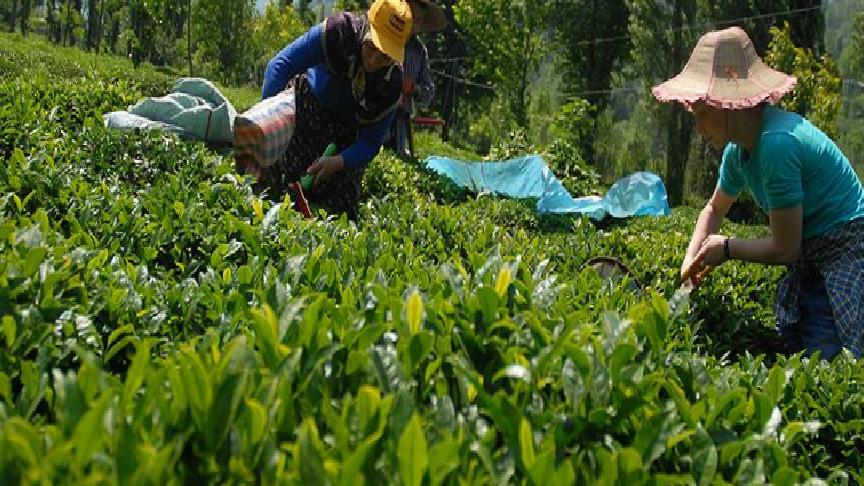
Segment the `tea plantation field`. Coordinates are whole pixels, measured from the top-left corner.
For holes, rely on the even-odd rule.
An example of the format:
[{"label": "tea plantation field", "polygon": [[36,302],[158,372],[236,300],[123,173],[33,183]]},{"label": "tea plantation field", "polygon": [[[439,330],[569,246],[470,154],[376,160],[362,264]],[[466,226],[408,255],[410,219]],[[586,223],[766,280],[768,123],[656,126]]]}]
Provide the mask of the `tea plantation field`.
[{"label": "tea plantation field", "polygon": [[[357,223],[323,215],[306,221],[283,201],[262,200],[234,170],[232,158],[160,133],[121,133],[102,127],[101,114],[169,90],[174,78],[151,69],[134,70],[124,61],[74,52],[3,34],[0,45],[0,484],[406,484],[581,484],[860,483],[864,474],[864,367],[845,355],[830,364],[783,354],[771,327],[771,304],[779,270],[744,264],[725,264],[686,302],[672,302],[678,268],[697,210],[677,209],[671,217],[596,224],[577,218],[538,218],[530,203],[465,194],[383,151],[366,174],[367,198]],[[596,255],[616,255],[634,268],[645,290],[611,285],[582,264]],[[420,139],[422,155],[459,153],[428,133]],[[254,101],[255,92],[228,90],[241,109]],[[763,234],[764,228],[729,225],[725,230],[741,236]]]}]

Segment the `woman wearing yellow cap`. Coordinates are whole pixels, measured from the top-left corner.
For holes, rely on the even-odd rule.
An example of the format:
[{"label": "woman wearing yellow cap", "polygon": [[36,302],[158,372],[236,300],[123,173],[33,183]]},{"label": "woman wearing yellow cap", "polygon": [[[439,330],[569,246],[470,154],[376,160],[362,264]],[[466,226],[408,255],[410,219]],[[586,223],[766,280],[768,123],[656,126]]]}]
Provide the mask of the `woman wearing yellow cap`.
[{"label": "woman wearing yellow cap", "polygon": [[[796,86],[795,78],[769,68],[759,59],[747,34],[738,27],[707,33],[700,39],[682,73],[652,90],[660,101],[679,101],[694,114],[697,128],[714,148],[723,152],[717,187],[698,219],[681,268],[682,277],[707,266],[717,266],[730,259],[774,265],[788,265],[788,271],[779,285],[775,309],[778,329],[787,339],[793,350],[803,350],[808,355],[818,350],[822,358],[831,359],[845,346],[858,358],[864,349],[864,190],[848,160],[831,139],[799,115],[771,106]],[[721,222],[742,190],[746,188],[769,217],[771,236],[759,239],[740,239],[718,234]]]},{"label": "woman wearing yellow cap", "polygon": [[[270,61],[266,70],[262,91],[262,98],[270,98],[290,86],[295,88],[296,124],[291,141],[285,153],[277,163],[262,171],[262,179],[276,192],[284,190],[288,183],[299,180],[307,171],[315,175],[314,185],[306,194],[309,199],[322,204],[333,210],[355,217],[363,171],[378,152],[392,120],[402,89],[402,73],[400,65],[404,57],[404,46],[412,31],[412,11],[405,0],[376,0],[365,14],[336,12],[287,46]],[[336,143],[338,155],[321,157],[329,143]]]}]

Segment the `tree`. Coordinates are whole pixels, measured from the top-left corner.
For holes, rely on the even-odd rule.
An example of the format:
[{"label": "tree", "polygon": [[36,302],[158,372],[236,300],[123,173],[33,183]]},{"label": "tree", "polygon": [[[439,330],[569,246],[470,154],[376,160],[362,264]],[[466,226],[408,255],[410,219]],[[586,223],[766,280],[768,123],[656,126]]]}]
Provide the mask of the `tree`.
[{"label": "tree", "polygon": [[120,33],[120,11],[124,8],[121,2],[128,3],[132,3],[127,0],[87,0],[86,8],[87,14],[86,22],[85,49],[99,51],[102,47],[103,41],[107,42],[107,46],[112,52],[116,52],[116,48],[117,38]]},{"label": "tree", "polygon": [[[172,0],[132,0],[129,9],[129,24],[133,39],[130,48],[130,53],[135,64],[146,61],[156,65],[179,65],[181,61],[182,39],[187,27],[190,10],[188,1],[179,2]],[[220,22],[211,21],[214,26]],[[220,18],[215,16],[210,19]]]},{"label": "tree", "polygon": [[187,19],[186,24],[187,46],[187,58],[188,74],[191,78],[193,75],[192,46],[192,0],[186,0],[186,15]]},{"label": "tree", "polygon": [[[629,46],[626,38],[628,13],[624,0],[554,0],[553,7],[554,15],[548,16],[555,30],[555,38],[560,48],[563,61],[561,68],[563,72],[564,89],[568,94],[588,101],[594,105],[594,113],[600,113],[607,105],[610,98],[608,91],[612,81],[612,74],[628,56]],[[586,141],[596,138],[596,131],[600,125],[592,124],[593,128],[581,143],[584,159],[594,162],[593,144]]]},{"label": "tree", "polygon": [[196,44],[196,57],[213,72],[211,74],[228,83],[245,83],[253,79],[254,63],[249,60],[253,58],[252,43],[252,22],[254,10],[254,0],[198,0],[195,4],[193,15],[196,20],[193,24],[193,33]]},{"label": "tree", "polygon": [[260,85],[263,81],[263,72],[272,56],[305,32],[308,28],[302,19],[298,11],[289,5],[280,7],[271,2],[266,8],[263,15],[255,19],[252,32],[252,48],[257,57],[256,84]]},{"label": "tree", "polygon": [[[743,28],[751,38],[759,55],[764,56],[772,37],[770,31],[771,27],[786,20],[791,24],[790,37],[795,45],[811,49],[820,54],[824,51],[825,24],[820,0],[699,0],[700,14],[712,24],[719,28],[737,25]],[[771,13],[783,13],[776,16]]]},{"label": "tree", "polygon": [[126,14],[124,10],[128,7],[119,0],[107,0],[106,16],[108,25],[107,36],[108,49],[114,53],[118,53],[118,43],[123,27],[122,19],[126,18]]},{"label": "tree", "polygon": [[9,15],[9,32],[12,33],[15,31],[15,26],[17,18],[19,5],[19,0],[12,0],[11,5],[11,9]]},{"label": "tree", "polygon": [[847,79],[843,87],[842,109],[839,124],[840,137],[839,142],[841,147],[853,163],[857,162],[859,169],[859,174],[864,174],[864,88],[861,84],[864,79],[864,11],[855,15],[854,20],[851,24],[850,35],[842,54],[841,65],[841,71]]},{"label": "tree", "polygon": [[858,80],[864,80],[864,12],[860,12],[854,16],[854,20],[850,22],[851,26],[850,34],[848,38],[848,46],[842,51],[840,63],[841,70],[847,77]]},{"label": "tree", "polygon": [[99,28],[98,26],[99,33],[97,37],[97,41],[95,47],[98,53],[101,46],[101,42],[104,35],[103,33],[104,29],[105,12],[107,0],[100,0],[99,19]]},{"label": "tree", "polygon": [[[338,0],[334,5],[334,10],[340,11],[359,12],[367,10],[369,6],[369,2],[366,0]],[[309,8],[310,0],[300,0],[298,3],[298,10],[302,18],[307,19],[314,18],[314,14],[312,14]]]},{"label": "tree", "polygon": [[765,59],[766,63],[776,69],[796,76],[798,82],[792,94],[786,96],[780,105],[805,117],[836,141],[838,134],[838,121],[837,116],[840,110],[840,102],[841,80],[835,64],[827,54],[817,58],[812,50],[797,46],[793,43],[791,34],[792,30],[789,22],[784,22],[783,28],[773,27],[769,30],[772,36]]},{"label": "tree", "polygon": [[628,55],[629,45],[626,38],[628,21],[628,12],[624,0],[555,0],[553,4],[554,15],[548,16],[555,29],[555,38],[566,61],[562,67],[567,91],[571,94],[577,94],[602,110],[607,104],[609,97],[608,93],[597,93],[608,90],[613,72]]},{"label": "tree", "polygon": [[127,48],[132,61],[135,66],[152,58],[153,36],[153,23],[148,5],[145,0],[130,0],[129,11],[129,25],[133,36],[131,44]]},{"label": "tree", "polygon": [[825,38],[825,48],[834,58],[840,59],[850,42],[853,35],[851,31],[854,29],[853,20],[864,11],[864,0],[833,0],[825,3],[824,8]]},{"label": "tree", "polygon": [[63,12],[62,30],[63,44],[71,46],[77,44],[77,37],[81,22],[82,0],[61,0]]},{"label": "tree", "polygon": [[57,6],[57,0],[46,0],[46,22],[48,30],[48,36],[51,41],[59,44],[62,40],[62,28],[60,20],[58,19]]},{"label": "tree", "polygon": [[105,2],[105,0],[88,0],[87,7],[87,29],[85,41],[85,48],[88,50],[94,50],[97,46],[99,37],[101,37],[101,21],[100,14],[102,11],[101,7]]},{"label": "tree", "polygon": [[[684,28],[685,24],[697,22],[697,7],[694,2],[683,0],[671,0],[667,2],[652,0],[627,0],[630,15],[629,32],[631,37],[633,65],[647,92],[651,87],[676,75],[685,64],[700,32]],[[655,103],[658,122],[666,136],[666,184],[671,204],[677,205],[683,202],[685,175],[693,126],[692,116],[676,103]]]},{"label": "tree", "polygon": [[472,75],[498,86],[500,96],[507,101],[518,125],[526,128],[528,99],[527,92],[531,77],[536,71],[540,62],[546,54],[546,42],[550,37],[546,24],[546,14],[549,10],[548,2],[541,0],[463,0],[453,6],[455,18],[469,39],[469,63]]},{"label": "tree", "polygon": [[[323,18],[329,13],[326,9],[326,0],[319,0],[315,2],[308,0],[296,0],[297,7],[296,9],[304,23],[308,26],[315,24],[319,18]],[[369,0],[337,0],[332,7],[333,10],[337,10],[357,12],[367,11],[371,3]],[[280,0],[280,3],[284,3],[288,6],[295,4],[290,0]]]},{"label": "tree", "polygon": [[27,36],[30,31],[30,22],[33,8],[34,4],[34,0],[21,0],[21,7],[19,13],[20,31],[23,36]]}]

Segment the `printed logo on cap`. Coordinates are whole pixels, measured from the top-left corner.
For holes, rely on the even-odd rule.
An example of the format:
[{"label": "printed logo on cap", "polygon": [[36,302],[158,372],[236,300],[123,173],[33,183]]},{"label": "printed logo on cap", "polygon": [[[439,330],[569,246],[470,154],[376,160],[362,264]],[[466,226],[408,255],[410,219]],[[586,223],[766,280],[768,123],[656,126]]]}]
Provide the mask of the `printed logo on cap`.
[{"label": "printed logo on cap", "polygon": [[389,20],[390,25],[399,33],[403,32],[405,29],[405,20],[401,17],[394,13],[391,13]]}]

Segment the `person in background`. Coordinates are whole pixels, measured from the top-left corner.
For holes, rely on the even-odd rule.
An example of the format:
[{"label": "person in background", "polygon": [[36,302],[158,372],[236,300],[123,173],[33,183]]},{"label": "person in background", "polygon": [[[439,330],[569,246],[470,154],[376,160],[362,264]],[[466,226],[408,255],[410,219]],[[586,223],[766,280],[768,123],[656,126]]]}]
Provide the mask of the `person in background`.
[{"label": "person in background", "polygon": [[[356,210],[361,194],[362,176],[369,163],[378,153],[398,106],[403,86],[402,67],[405,45],[412,32],[413,20],[411,9],[405,0],[376,0],[365,14],[342,12],[334,13],[283,49],[268,64],[262,89],[262,98],[272,97],[292,85],[295,91],[296,123],[289,146],[278,162],[262,171],[261,181],[270,186],[276,197],[290,183],[299,179],[307,172],[315,175],[314,185],[305,193],[310,201],[319,203],[333,211],[347,213],[351,219],[356,219]],[[329,143],[335,143],[338,149],[337,155],[321,157]]]},{"label": "person in background", "polygon": [[400,157],[410,157],[414,155],[411,119],[415,111],[415,103],[425,107],[430,106],[434,97],[435,86],[430,72],[428,50],[417,34],[437,32],[443,30],[447,24],[444,12],[438,5],[426,0],[408,0],[412,10],[414,19],[413,34],[406,44],[403,66],[403,83],[402,96],[391,126],[388,144]]},{"label": "person in background", "polygon": [[[682,279],[690,278],[698,285],[700,271],[734,259],[763,264],[789,266],[778,286],[775,308],[776,325],[794,351],[804,351],[807,356],[819,350],[822,359],[832,359],[845,347],[857,358],[864,349],[864,188],[846,157],[831,139],[803,117],[771,105],[795,87],[796,78],[771,69],[760,60],[747,33],[737,27],[706,33],[699,41],[682,73],[652,89],[659,101],[678,101],[694,114],[697,129],[722,156],[717,187],[698,219],[681,267]],[[719,234],[720,226],[731,205],[745,188],[769,217],[771,235],[758,239],[745,239]]]}]

